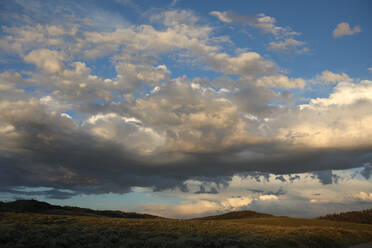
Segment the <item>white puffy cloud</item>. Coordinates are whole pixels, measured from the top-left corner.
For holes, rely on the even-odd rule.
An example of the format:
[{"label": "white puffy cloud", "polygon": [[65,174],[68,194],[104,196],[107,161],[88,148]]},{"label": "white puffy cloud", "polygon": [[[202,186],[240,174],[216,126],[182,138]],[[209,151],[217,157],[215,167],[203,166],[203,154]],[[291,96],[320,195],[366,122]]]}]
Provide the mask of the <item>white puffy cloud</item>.
[{"label": "white puffy cloud", "polygon": [[[152,56],[160,53],[186,49],[190,51],[191,56],[198,58],[202,63],[206,63],[211,68],[222,73],[243,75],[269,73],[275,70],[275,63],[265,59],[256,52],[243,52],[235,56],[230,55],[219,51],[219,47],[213,44],[217,40],[210,36],[212,29],[208,26],[197,25],[198,19],[192,12],[186,11],[179,11],[174,10],[160,13],[151,17],[152,21],[161,23],[166,26],[166,30],[156,30],[152,26],[142,25],[136,28],[121,29],[110,33],[103,34],[95,32],[84,33],[88,40],[95,44],[94,49],[89,49],[85,51],[86,54],[95,53],[102,50],[107,51],[117,50],[120,45],[126,46],[127,48],[123,57],[118,59],[124,62],[132,57],[129,53],[135,53],[138,58],[138,50],[143,58],[140,62],[148,63],[149,59],[145,56],[145,52]],[[132,63],[122,67],[140,67]],[[123,69],[126,71],[130,68]]]},{"label": "white puffy cloud", "polygon": [[342,73],[340,74],[334,73],[328,70],[326,70],[321,73],[321,74],[316,76],[316,80],[313,81],[313,83],[326,83],[324,84],[343,82],[351,82],[353,79],[349,77],[346,73]]},{"label": "white puffy cloud", "polygon": [[338,84],[328,98],[321,98],[311,99],[308,104],[299,105],[297,112],[289,112],[285,116],[286,120],[283,126],[279,130],[279,139],[301,146],[301,145],[320,148],[335,147],[349,147],[366,146],[371,145],[372,135],[372,113],[371,109],[372,97],[372,81],[365,80],[358,83],[344,82]]},{"label": "white puffy cloud", "polygon": [[271,200],[278,200],[278,197],[274,195],[263,195],[259,196],[259,199],[264,201]]},{"label": "white puffy cloud", "polygon": [[245,25],[249,25],[256,28],[260,29],[264,33],[268,33],[273,35],[277,37],[282,36],[297,35],[298,33],[291,31],[290,28],[287,28],[275,25],[276,21],[275,17],[268,16],[263,13],[254,16],[250,15],[241,15],[233,11],[222,11],[224,12],[217,11],[213,11],[209,14],[216,17],[221,21],[227,23],[240,23]]},{"label": "white puffy cloud", "polygon": [[309,50],[305,47],[306,43],[301,41],[296,40],[292,38],[288,38],[283,41],[274,41],[269,43],[269,50],[283,52],[291,51],[295,51],[297,53],[303,53]]},{"label": "white puffy cloud", "polygon": [[184,218],[197,217],[219,213],[224,212],[232,211],[236,211],[248,206],[252,203],[253,199],[247,196],[241,196],[237,197],[228,197],[222,200],[221,199],[215,200],[205,199],[201,199],[187,200],[176,205],[170,204],[147,204],[141,207],[145,208],[147,212],[164,216],[176,218]]},{"label": "white puffy cloud", "polygon": [[249,197],[245,196],[243,197],[232,197],[222,201],[220,204],[223,206],[225,211],[227,210],[232,211],[230,210],[235,210],[239,209],[244,206],[248,206],[252,201],[253,199]]},{"label": "white puffy cloud", "polygon": [[369,193],[361,192],[355,196],[356,198],[361,200],[363,201],[372,202],[372,193]]},{"label": "white puffy cloud", "polygon": [[261,55],[255,52],[245,52],[247,53],[242,53],[235,57],[232,57],[225,53],[212,53],[207,55],[206,58],[207,63],[218,71],[227,74],[233,74],[251,76],[266,74],[269,74],[275,71],[276,64],[269,60],[264,59]]},{"label": "white puffy cloud", "polygon": [[63,62],[64,56],[59,52],[54,50],[44,49],[38,49],[40,50],[35,50],[30,52],[29,54],[24,57],[25,62],[34,64],[38,67],[44,71],[48,73],[58,73],[62,71],[64,67]]},{"label": "white puffy cloud", "polygon": [[167,86],[161,88],[146,98],[136,100],[128,109],[129,113],[138,119],[157,129],[167,133],[167,150],[175,152],[210,152],[221,149],[226,146],[230,146],[239,143],[253,142],[258,138],[256,134],[249,134],[243,117],[239,114],[237,106],[214,90],[205,88],[195,83],[191,83],[184,78],[179,78]]},{"label": "white puffy cloud", "polygon": [[305,42],[299,41],[292,37],[300,34],[295,32],[288,27],[283,27],[276,25],[276,19],[263,13],[256,15],[241,15],[233,11],[213,11],[209,14],[216,17],[222,22],[231,24],[235,23],[239,23],[244,25],[248,25],[255,28],[259,29],[262,33],[266,34],[270,34],[274,36],[276,40],[269,43],[268,48],[269,50],[279,52],[286,52],[293,51],[298,54],[301,54],[309,51],[309,48],[307,47]]},{"label": "white puffy cloud", "polygon": [[[165,65],[157,65],[156,57],[163,53],[175,52],[186,53],[200,63],[208,65],[203,67],[223,73],[250,76],[272,73],[278,69],[274,62],[264,58],[256,52],[241,52],[234,56],[221,52],[221,44],[227,41],[222,37],[212,37],[212,27],[205,25],[200,25],[198,17],[191,11],[168,10],[150,16],[151,21],[158,23],[165,28],[157,29],[149,25],[142,25],[117,28],[111,31],[102,32],[94,31],[87,31],[82,24],[70,30],[61,26],[45,25],[36,24],[36,29],[30,26],[5,29],[9,32],[8,45],[21,48],[18,52],[25,62],[34,64],[47,74],[58,74],[63,86],[78,84],[69,82],[73,76],[76,80],[85,81],[76,77],[83,74],[81,69],[90,69],[75,66],[86,65],[82,62],[75,62],[74,58],[82,55],[88,59],[114,54],[113,60],[116,68],[117,78],[113,80],[115,89],[122,91],[136,91],[141,83],[153,86],[159,86],[163,81],[168,79],[170,72]],[[100,92],[106,100],[110,98],[110,94]],[[70,65],[76,69],[71,70],[65,67]],[[89,74],[88,70],[84,72],[85,76]],[[80,81],[79,85],[88,85]],[[57,42],[51,43],[52,38]]]},{"label": "white puffy cloud", "polygon": [[16,87],[17,82],[22,81],[22,77],[19,73],[15,72],[15,73],[9,71],[5,71],[1,73],[0,74],[0,99],[16,99],[24,96],[25,91],[22,89]]},{"label": "white puffy cloud", "polygon": [[229,16],[227,12],[213,11],[209,13],[211,14],[210,15],[217,17],[220,21],[224,22],[229,23],[233,22],[233,19]]},{"label": "white puffy cloud", "polygon": [[288,78],[287,76],[283,75],[279,75],[275,76],[268,76],[262,77],[257,79],[256,84],[259,86],[269,87],[278,88],[287,88],[285,89],[294,88],[303,88],[306,84],[305,80],[301,78]]},{"label": "white puffy cloud", "polygon": [[64,101],[60,101],[56,99],[49,95],[45,95],[47,96],[44,96],[39,99],[39,103],[44,106],[48,109],[54,112],[62,112],[72,108],[72,104],[71,104],[68,102]]},{"label": "white puffy cloud", "polygon": [[342,36],[349,35],[353,35],[357,33],[361,32],[361,30],[360,26],[354,26],[352,29],[350,26],[347,22],[341,22],[343,23],[339,23],[336,28],[333,32],[333,36],[334,38],[338,38]]},{"label": "white puffy cloud", "polygon": [[102,33],[102,32],[84,32],[86,48],[84,52],[87,56],[92,57],[101,55],[101,53],[111,53],[123,46],[127,48],[124,52],[128,53],[140,51],[145,51],[151,56],[164,52],[170,52],[179,49],[188,49],[192,51],[195,57],[200,53],[204,54],[210,52],[218,50],[218,47],[212,45],[209,36],[213,29],[207,25],[199,25],[197,16],[190,11],[169,10],[156,14],[150,16],[151,21],[159,23],[165,28],[159,30],[150,25],[143,25],[133,26],[126,28],[119,28],[111,32]]},{"label": "white puffy cloud", "polygon": [[83,124],[92,134],[108,140],[116,142],[122,145],[125,150],[134,152],[141,155],[147,155],[155,152],[159,147],[163,146],[165,139],[162,135],[153,130],[152,128],[143,126],[143,123],[135,118],[120,116],[115,113],[110,113],[106,114],[99,114],[92,116]]},{"label": "white puffy cloud", "polygon": [[272,34],[276,36],[281,35],[279,34],[283,32],[285,33],[289,32],[287,29],[282,27],[278,26],[275,25],[276,19],[273,17],[268,16],[264,14],[259,14],[257,20],[257,22],[253,24],[253,26],[258,28],[261,29],[262,32]]},{"label": "white puffy cloud", "polygon": [[346,81],[342,81],[334,88],[332,93],[330,94],[328,98],[317,98],[311,99],[309,104],[299,106],[303,109],[321,107],[349,105],[355,104],[359,101],[372,101],[372,81],[368,80],[363,80],[358,83],[354,83]]},{"label": "white puffy cloud", "polygon": [[135,89],[139,87],[139,82],[143,82],[145,84],[152,86],[157,86],[169,78],[168,74],[171,73],[170,72],[165,65],[152,66],[147,64],[137,64],[123,61],[122,63],[118,64],[116,68],[117,72],[117,79],[115,82],[117,88],[131,89]]},{"label": "white puffy cloud", "polygon": [[31,85],[38,88],[52,90],[51,95],[55,98],[64,101],[74,101],[78,102],[96,99],[101,99],[104,101],[108,101],[112,99],[114,95],[113,90],[117,87],[112,80],[99,77],[91,74],[91,69],[83,62],[74,62],[70,64],[71,69],[63,68],[65,69],[59,68],[58,72],[54,73],[38,73],[34,72],[30,73],[31,77],[23,80],[25,84]]},{"label": "white puffy cloud", "polygon": [[[0,42],[0,47],[9,52],[14,52],[23,57],[25,54],[29,53],[33,50],[40,50],[48,48],[48,49],[57,48],[64,51],[68,51],[73,53],[79,51],[79,46],[76,35],[80,25],[76,25],[69,20],[63,25],[53,25],[45,24],[45,25],[38,23],[34,25],[27,25],[21,26],[17,25],[13,27],[3,27],[3,29],[7,34],[6,38]],[[43,55],[47,55],[45,51]]]},{"label": "white puffy cloud", "polygon": [[[199,17],[194,14],[191,10],[170,10],[168,11],[164,11],[157,14],[150,16],[150,20],[154,22],[159,22],[164,24],[169,27],[178,28],[176,29],[185,28],[189,28],[192,26],[196,25],[199,20]],[[182,25],[184,25],[187,27],[182,27]],[[195,32],[196,30],[192,31]]]}]

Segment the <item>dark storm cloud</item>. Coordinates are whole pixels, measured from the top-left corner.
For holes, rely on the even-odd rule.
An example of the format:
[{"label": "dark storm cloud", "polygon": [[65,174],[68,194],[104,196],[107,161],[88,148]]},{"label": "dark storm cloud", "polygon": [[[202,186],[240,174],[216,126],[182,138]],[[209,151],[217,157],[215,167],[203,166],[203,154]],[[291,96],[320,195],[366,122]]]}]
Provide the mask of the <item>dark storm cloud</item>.
[{"label": "dark storm cloud", "polygon": [[35,191],[30,191],[11,189],[6,189],[2,192],[7,193],[14,195],[31,197],[29,196],[43,196],[50,199],[56,199],[61,200],[70,198],[75,195],[80,194],[79,193],[71,191],[52,189]]},{"label": "dark storm cloud", "polygon": [[319,181],[321,183],[324,185],[335,183],[336,184],[339,182],[337,181],[341,178],[339,176],[332,173],[332,171],[328,170],[324,171],[320,171],[314,172],[313,173],[315,176]]},{"label": "dark storm cloud", "polygon": [[259,193],[265,195],[273,195],[277,196],[284,195],[287,193],[284,189],[280,187],[277,191],[268,191],[257,189],[248,189],[246,190],[254,193]]},{"label": "dark storm cloud", "polygon": [[[118,193],[128,193],[132,186],[153,187],[156,191],[178,187],[186,191],[185,180],[193,178],[227,183],[236,172],[259,180],[268,173],[287,174],[326,169],[344,169],[356,166],[360,163],[370,161],[368,156],[362,161],[361,157],[368,152],[368,148],[357,150],[305,151],[293,153],[282,153],[272,145],[249,148],[273,155],[251,161],[236,162],[226,161],[226,157],[232,156],[246,147],[235,150],[230,150],[218,153],[189,154],[186,160],[161,164],[153,164],[141,160],[138,156],[124,150],[118,144],[93,137],[80,128],[67,123],[60,117],[47,115],[35,107],[17,118],[13,116],[10,120],[18,135],[15,146],[11,152],[3,149],[0,155],[0,188],[3,192],[22,193],[10,189],[17,186],[32,187],[50,187],[56,189],[38,193],[51,198],[64,198],[81,193],[92,194],[113,192]],[[322,184],[331,183],[332,175],[326,172],[315,172]],[[217,193],[215,187],[208,192],[203,185],[197,193]],[[62,192],[58,189],[65,189],[73,191],[73,193]],[[27,114],[36,118],[26,118]],[[295,175],[288,180],[296,180]],[[269,194],[277,194],[282,193],[278,191]]]},{"label": "dark storm cloud", "polygon": [[277,180],[283,181],[281,182],[286,182],[286,179],[281,175],[277,176],[274,178]]},{"label": "dark storm cloud", "polygon": [[269,191],[264,193],[268,195],[273,195],[277,196],[284,195],[287,193],[284,189],[283,191],[283,188],[280,188],[276,191]]},{"label": "dark storm cloud", "polygon": [[364,166],[361,172],[360,172],[362,176],[366,179],[369,179],[372,173],[372,164],[370,163],[368,163],[365,165]]},{"label": "dark storm cloud", "polygon": [[262,193],[262,195],[265,191],[264,190],[254,189],[248,189],[246,190],[254,193]]},{"label": "dark storm cloud", "polygon": [[[242,147],[218,153],[209,153],[189,154],[185,160],[160,164],[151,164],[151,157],[145,162],[135,154],[126,151],[116,143],[110,142],[94,137],[79,127],[75,126],[61,117],[44,113],[42,106],[29,104],[23,107],[24,112],[19,116],[9,114],[2,116],[15,127],[15,131],[18,135],[12,149],[5,150],[3,146],[0,156],[0,188],[2,192],[21,193],[11,189],[18,186],[31,187],[49,187],[56,189],[38,193],[51,198],[64,198],[81,193],[92,194],[113,192],[118,193],[125,193],[130,191],[132,186],[152,187],[156,190],[163,190],[177,187],[187,192],[187,186],[183,183],[188,179],[197,179],[216,183],[222,185],[227,185],[232,176],[237,173],[260,180],[266,176],[268,181],[267,173],[287,174],[318,170],[345,169],[357,166],[361,163],[371,162],[370,156],[362,156],[369,152],[369,148],[349,150],[319,150],[285,153],[273,144],[262,146]],[[245,149],[249,149],[272,155],[261,159],[240,162],[225,161],[230,157]],[[331,183],[330,178],[335,178],[327,171],[315,173],[323,184]],[[217,193],[217,189],[206,190],[203,185],[197,193]],[[73,192],[64,192],[59,189],[71,190]],[[269,194],[278,194],[284,192],[278,191]],[[295,180],[296,176],[291,176],[289,180]]]},{"label": "dark storm cloud", "polygon": [[200,190],[193,193],[196,194],[218,194],[218,192],[216,188],[215,187],[211,187],[211,189],[210,190],[206,190],[205,187],[206,186],[200,185]]},{"label": "dark storm cloud", "polygon": [[[94,124],[84,125],[77,125],[69,118],[52,111],[35,99],[25,102],[11,102],[5,101],[0,104],[1,109],[0,124],[12,131],[0,133],[0,191],[6,192],[20,186],[27,187],[50,187],[57,191],[40,192],[40,194],[53,198],[69,197],[69,193],[62,193],[58,190],[71,190],[72,194],[125,193],[130,191],[132,186],[151,187],[156,191],[177,188],[185,192],[190,191],[185,183],[189,179],[215,183],[217,188],[208,190],[201,188],[200,193],[217,193],[220,187],[227,187],[235,174],[254,179],[258,182],[270,180],[270,173],[278,174],[277,179],[284,181],[281,175],[305,172],[322,171],[314,173],[324,185],[338,180],[328,171],[335,169],[346,169],[372,162],[371,147],[321,148],[298,148],[270,140],[248,144],[238,144],[225,147],[214,144],[217,151],[199,151],[195,149],[191,152],[180,150],[176,152],[161,151],[149,155],[137,153],[129,150],[121,144],[133,144],[136,140],[126,141],[131,134],[146,126],[136,120],[120,125],[116,125],[118,117],[108,119],[112,126]],[[178,115],[170,115],[164,110],[158,115],[169,118],[176,124],[182,123],[185,113],[194,105],[205,112],[214,107],[212,103],[201,102],[195,95],[191,106],[187,103],[192,96],[190,91],[190,96],[181,99],[188,108],[180,109]],[[164,120],[155,116],[150,112],[143,118],[128,106],[118,104],[113,107],[103,106],[98,112],[106,108],[108,114],[122,106],[121,112],[130,111],[139,119],[147,119],[162,128]],[[96,127],[103,128],[106,132],[119,127],[120,131],[113,139],[105,139],[92,133]],[[218,137],[228,137],[231,133],[222,128],[223,134],[218,133],[221,129],[213,129],[203,128],[199,130],[207,135],[214,134]],[[159,94],[160,101],[169,93],[168,101],[177,96],[166,91],[166,95]],[[185,123],[190,126],[179,126],[180,131],[194,128],[193,123]],[[290,183],[300,178],[296,175],[289,175]],[[362,173],[366,176],[369,172],[367,165]],[[141,145],[148,146],[146,139]],[[201,143],[197,140],[192,140],[197,145]],[[173,105],[181,100],[177,97]],[[92,110],[100,107],[92,105]],[[183,159],[175,159],[179,154]],[[158,106],[156,102],[150,106]],[[138,141],[142,136],[136,136]],[[175,91],[181,89],[176,87]]]}]

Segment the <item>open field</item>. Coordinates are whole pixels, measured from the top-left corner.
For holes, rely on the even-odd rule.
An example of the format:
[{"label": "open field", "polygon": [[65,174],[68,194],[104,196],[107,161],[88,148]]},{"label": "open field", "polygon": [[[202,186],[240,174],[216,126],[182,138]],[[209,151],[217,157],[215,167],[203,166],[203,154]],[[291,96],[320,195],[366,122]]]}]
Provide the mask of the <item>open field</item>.
[{"label": "open field", "polygon": [[351,245],[372,241],[372,225],[330,221],[314,219],[316,220],[279,217],[269,218],[252,218],[224,220],[185,220],[163,219],[137,219],[79,216],[55,215],[28,213],[18,213],[2,212],[0,216],[0,247],[7,247],[149,247],[347,247]]}]

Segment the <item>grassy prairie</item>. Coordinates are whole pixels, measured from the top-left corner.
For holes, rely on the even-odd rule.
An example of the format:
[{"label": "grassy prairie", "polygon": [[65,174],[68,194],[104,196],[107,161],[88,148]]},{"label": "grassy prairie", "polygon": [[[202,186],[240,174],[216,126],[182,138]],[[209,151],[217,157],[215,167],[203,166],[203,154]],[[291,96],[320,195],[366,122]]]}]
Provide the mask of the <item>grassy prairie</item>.
[{"label": "grassy prairie", "polygon": [[15,213],[5,212],[0,214],[0,247],[131,247],[273,247],[347,247],[354,244],[363,243],[372,241],[372,225],[331,221],[315,219],[303,219],[280,217],[210,220],[142,219],[135,219],[100,217],[39,214],[33,213]]}]

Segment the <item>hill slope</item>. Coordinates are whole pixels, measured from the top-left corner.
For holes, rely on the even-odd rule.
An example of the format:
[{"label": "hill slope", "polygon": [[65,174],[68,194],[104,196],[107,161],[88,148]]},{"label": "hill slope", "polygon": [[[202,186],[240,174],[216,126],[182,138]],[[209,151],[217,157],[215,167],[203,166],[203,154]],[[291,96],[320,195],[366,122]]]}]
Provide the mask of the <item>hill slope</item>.
[{"label": "hill slope", "polygon": [[255,212],[253,211],[245,210],[243,211],[236,211],[218,215],[204,217],[200,218],[196,218],[196,219],[203,220],[218,220],[235,219],[254,218],[261,218],[276,217],[270,214],[268,214]]},{"label": "hill slope", "polygon": [[160,217],[147,214],[142,214],[131,212],[127,212],[107,210],[95,210],[84,208],[75,207],[69,206],[58,206],[50,204],[45,202],[41,202],[36,200],[18,200],[11,202],[0,202],[0,212],[7,212],[30,213],[37,213],[52,214],[63,215],[98,216],[102,216],[116,218],[162,218]]},{"label": "hill slope", "polygon": [[358,211],[354,211],[346,212],[335,214],[331,214],[324,216],[318,218],[320,219],[336,221],[350,222],[366,224],[372,224],[372,209],[366,209],[368,210]]}]

